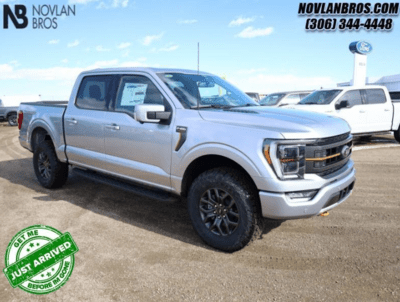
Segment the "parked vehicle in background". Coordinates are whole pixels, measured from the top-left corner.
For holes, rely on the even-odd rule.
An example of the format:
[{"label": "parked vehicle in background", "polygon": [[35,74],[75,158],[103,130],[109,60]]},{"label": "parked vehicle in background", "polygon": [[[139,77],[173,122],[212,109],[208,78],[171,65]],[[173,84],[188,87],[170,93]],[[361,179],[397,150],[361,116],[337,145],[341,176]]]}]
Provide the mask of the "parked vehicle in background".
[{"label": "parked vehicle in background", "polygon": [[259,93],[251,92],[247,92],[245,93],[255,101],[258,102],[260,101],[260,98]]},{"label": "parked vehicle in background", "polygon": [[206,243],[218,249],[231,252],[242,248],[253,238],[260,235],[262,217],[284,220],[309,217],[320,214],[337,206],[350,196],[355,182],[355,170],[351,156],[352,138],[348,124],[341,119],[304,111],[262,107],[229,83],[212,74],[189,70],[141,68],[96,69],[81,73],[77,79],[68,104],[22,103],[18,113],[19,139],[22,146],[33,152],[33,167],[39,183],[46,188],[62,187],[67,180],[70,165],[80,175],[154,198],[167,199],[174,195],[186,198],[189,215],[195,230]]},{"label": "parked vehicle in background", "polygon": [[305,97],[313,91],[291,91],[289,92],[284,92],[268,94],[268,95],[260,100],[260,105],[265,106],[279,107],[296,104]]},{"label": "parked vehicle in background", "polygon": [[400,141],[400,99],[396,99],[392,100],[386,87],[380,86],[368,86],[358,87],[351,86],[329,89],[317,90],[305,98],[299,103],[291,108],[317,112],[333,115],[342,118],[348,122],[352,130],[352,134],[360,136],[378,134],[384,133],[392,131],[397,141]]},{"label": "parked vehicle in background", "polygon": [[41,100],[41,97],[38,95],[28,95],[26,96],[6,96],[0,97],[0,122],[6,120],[7,120],[10,126],[16,126],[18,125],[17,120],[17,114],[18,108],[21,102],[36,102]]}]

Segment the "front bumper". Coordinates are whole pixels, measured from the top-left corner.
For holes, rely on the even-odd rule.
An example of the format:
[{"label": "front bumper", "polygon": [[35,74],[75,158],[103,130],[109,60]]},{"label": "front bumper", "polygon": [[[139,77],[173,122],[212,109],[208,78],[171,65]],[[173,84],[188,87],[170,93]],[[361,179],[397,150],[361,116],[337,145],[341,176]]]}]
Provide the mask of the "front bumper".
[{"label": "front bumper", "polygon": [[337,206],[343,202],[351,195],[355,180],[355,169],[352,167],[350,173],[347,173],[343,178],[337,179],[321,188],[311,201],[303,202],[297,202],[291,199],[284,193],[275,193],[260,191],[259,195],[261,204],[262,214],[263,217],[275,219],[290,219],[305,218],[317,215],[333,208]]}]

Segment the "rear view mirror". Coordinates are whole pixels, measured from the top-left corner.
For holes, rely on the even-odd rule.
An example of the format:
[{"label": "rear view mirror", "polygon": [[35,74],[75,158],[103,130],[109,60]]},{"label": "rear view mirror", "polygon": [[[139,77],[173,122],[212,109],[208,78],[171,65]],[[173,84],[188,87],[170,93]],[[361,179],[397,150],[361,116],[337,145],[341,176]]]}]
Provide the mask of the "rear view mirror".
[{"label": "rear view mirror", "polygon": [[135,106],[135,119],[140,122],[143,123],[159,123],[160,121],[164,121],[169,120],[170,116],[171,116],[171,112],[167,112],[165,111],[165,107],[163,105],[149,104],[140,104]]},{"label": "rear view mirror", "polygon": [[349,102],[346,100],[342,100],[344,101],[340,101],[340,103],[336,103],[335,105],[335,109],[340,110],[341,108],[345,108],[349,107]]}]

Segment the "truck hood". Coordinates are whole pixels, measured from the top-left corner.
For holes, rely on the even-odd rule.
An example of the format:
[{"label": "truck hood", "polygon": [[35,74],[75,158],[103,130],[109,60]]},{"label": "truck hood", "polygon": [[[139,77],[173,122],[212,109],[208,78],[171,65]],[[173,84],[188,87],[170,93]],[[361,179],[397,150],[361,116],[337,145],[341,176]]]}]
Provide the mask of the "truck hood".
[{"label": "truck hood", "polygon": [[199,111],[202,118],[207,121],[225,124],[262,129],[279,133],[286,139],[298,139],[321,138],[334,136],[349,132],[351,130],[347,122],[342,119],[324,114],[317,113],[300,110],[265,107],[244,107],[228,109],[204,109]]},{"label": "truck hood", "polygon": [[321,113],[325,113],[329,114],[330,112],[332,115],[333,110],[331,106],[329,105],[315,105],[309,104],[311,105],[291,105],[284,108],[293,109],[295,109],[305,111],[309,111]]}]

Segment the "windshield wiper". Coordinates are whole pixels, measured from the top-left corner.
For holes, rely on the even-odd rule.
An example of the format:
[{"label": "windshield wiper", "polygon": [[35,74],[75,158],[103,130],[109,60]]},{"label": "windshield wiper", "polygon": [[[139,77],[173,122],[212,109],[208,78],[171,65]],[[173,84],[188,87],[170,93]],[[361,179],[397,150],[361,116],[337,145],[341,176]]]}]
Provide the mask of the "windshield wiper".
[{"label": "windshield wiper", "polygon": [[233,106],[236,107],[245,107],[256,106],[260,106],[262,105],[258,105],[249,103],[248,104],[237,106]]},{"label": "windshield wiper", "polygon": [[235,106],[225,105],[221,105],[213,104],[209,104],[211,105],[206,105],[192,106],[189,108],[194,109],[199,109],[210,108],[227,109],[234,107]]}]

